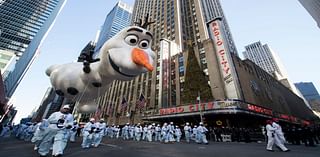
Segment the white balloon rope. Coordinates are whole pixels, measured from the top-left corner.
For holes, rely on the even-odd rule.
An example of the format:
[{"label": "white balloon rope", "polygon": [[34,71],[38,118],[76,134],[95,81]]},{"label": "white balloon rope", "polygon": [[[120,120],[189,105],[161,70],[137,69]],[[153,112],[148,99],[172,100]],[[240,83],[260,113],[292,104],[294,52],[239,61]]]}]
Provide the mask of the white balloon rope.
[{"label": "white balloon rope", "polygon": [[82,98],[87,88],[90,81],[88,81],[80,97],[76,97],[73,99],[78,98],[76,101],[79,102]]}]

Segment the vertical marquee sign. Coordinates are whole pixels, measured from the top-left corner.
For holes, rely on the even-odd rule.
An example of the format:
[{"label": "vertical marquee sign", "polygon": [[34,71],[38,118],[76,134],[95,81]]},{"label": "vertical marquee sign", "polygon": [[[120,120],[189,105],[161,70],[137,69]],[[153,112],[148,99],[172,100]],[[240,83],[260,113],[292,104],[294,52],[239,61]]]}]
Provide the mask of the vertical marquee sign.
[{"label": "vertical marquee sign", "polygon": [[224,83],[225,91],[227,98],[232,99],[238,99],[239,97],[237,93],[236,82],[237,84],[236,78],[237,78],[231,57],[229,53],[230,53],[225,45],[225,42],[227,45],[227,41],[224,37],[223,31],[221,25],[221,18],[216,18],[216,19],[208,23],[209,31],[211,34],[211,36],[214,41],[214,45],[216,50],[216,54],[218,59],[218,64],[220,68],[220,72],[222,76]]},{"label": "vertical marquee sign", "polygon": [[159,88],[159,105],[162,104],[162,107],[169,107],[167,106],[163,106],[164,105],[169,105],[169,101],[170,79],[170,73],[171,69],[170,62],[170,45],[169,41],[165,40],[166,39],[161,39],[160,42],[160,67]]}]

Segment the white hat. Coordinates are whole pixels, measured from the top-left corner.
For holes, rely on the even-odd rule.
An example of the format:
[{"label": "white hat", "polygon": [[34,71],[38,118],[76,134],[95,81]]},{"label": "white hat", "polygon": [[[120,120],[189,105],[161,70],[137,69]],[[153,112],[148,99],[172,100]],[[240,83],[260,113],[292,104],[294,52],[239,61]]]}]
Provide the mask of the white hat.
[{"label": "white hat", "polygon": [[186,125],[189,125],[189,122],[186,122]]},{"label": "white hat", "polygon": [[198,123],[201,125],[203,125],[203,122]]},{"label": "white hat", "polygon": [[95,118],[90,118],[90,121],[95,121]]},{"label": "white hat", "polygon": [[63,109],[70,109],[70,105],[65,105],[64,104]]},{"label": "white hat", "polygon": [[101,118],[100,121],[104,121],[104,118]]},{"label": "white hat", "polygon": [[173,124],[173,122],[170,122],[170,124]]}]

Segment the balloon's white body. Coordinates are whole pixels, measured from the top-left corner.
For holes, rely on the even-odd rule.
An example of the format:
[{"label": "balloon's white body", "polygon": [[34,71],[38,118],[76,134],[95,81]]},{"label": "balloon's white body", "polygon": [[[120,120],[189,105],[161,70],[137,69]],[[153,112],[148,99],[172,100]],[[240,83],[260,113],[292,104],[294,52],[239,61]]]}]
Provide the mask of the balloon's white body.
[{"label": "balloon's white body", "polygon": [[98,56],[101,60],[90,64],[91,71],[88,73],[83,72],[83,63],[81,62],[70,63],[59,65],[53,65],[46,70],[46,74],[50,77],[51,84],[54,87],[58,94],[62,95],[70,100],[78,101],[77,110],[82,113],[90,113],[95,111],[97,107],[97,103],[94,103],[94,99],[105,93],[105,91],[109,88],[110,84],[113,80],[119,80],[128,81],[133,79],[142,73],[153,70],[150,68],[133,60],[133,51],[137,50],[144,55],[147,60],[149,65],[153,65],[155,54],[150,48],[152,39],[152,36],[150,32],[140,27],[134,26],[130,26],[121,31],[112,38],[105,42],[100,51]]}]

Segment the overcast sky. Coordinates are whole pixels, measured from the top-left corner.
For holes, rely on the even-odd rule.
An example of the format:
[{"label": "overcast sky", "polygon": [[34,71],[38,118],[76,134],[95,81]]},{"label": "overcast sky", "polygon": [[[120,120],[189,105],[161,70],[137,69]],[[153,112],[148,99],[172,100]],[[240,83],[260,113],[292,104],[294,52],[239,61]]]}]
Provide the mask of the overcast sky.
[{"label": "overcast sky", "polygon": [[[297,0],[270,0],[266,1],[248,0],[221,0],[223,9],[229,25],[240,56],[241,56],[245,46],[254,42],[260,41],[264,44],[268,44],[279,56],[289,75],[289,79],[293,82],[313,82],[317,89],[320,89],[320,85],[319,78],[320,74],[316,68],[320,67],[320,38],[320,30],[313,19]],[[50,87],[49,79],[45,74],[46,68],[53,64],[60,64],[75,61],[82,49],[89,41],[94,39],[97,31],[103,23],[106,15],[112,8],[116,4],[117,0],[95,0],[94,2],[90,0],[68,0],[64,8],[58,17],[54,26],[49,34],[40,48],[41,53],[34,63],[16,91],[12,100],[18,111],[15,122],[18,122],[22,117],[26,117],[33,109],[39,106],[47,88]],[[134,0],[122,0],[133,5]]]}]

